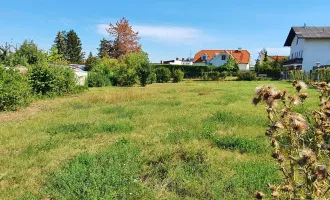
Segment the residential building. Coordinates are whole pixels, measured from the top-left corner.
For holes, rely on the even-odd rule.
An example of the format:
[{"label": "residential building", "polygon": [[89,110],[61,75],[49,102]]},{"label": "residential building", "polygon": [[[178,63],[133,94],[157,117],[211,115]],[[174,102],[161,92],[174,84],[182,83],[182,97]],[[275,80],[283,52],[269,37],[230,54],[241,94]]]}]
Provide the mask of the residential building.
[{"label": "residential building", "polygon": [[235,59],[239,66],[240,71],[241,70],[249,70],[251,66],[251,57],[250,53],[246,50],[241,50],[243,49],[239,48],[235,50],[202,50],[197,53],[194,58],[193,63],[196,64],[206,64],[216,66],[221,66],[227,63],[228,59],[230,56]]},{"label": "residential building", "polygon": [[318,65],[323,66],[330,65],[330,27],[324,27],[304,26],[302,27],[292,27],[288,35],[284,45],[286,47],[290,47],[290,59],[284,62],[284,66],[288,67],[291,70],[311,70]]},{"label": "residential building", "polygon": [[[267,58],[269,62],[275,61],[277,59],[278,61],[282,61],[289,58],[289,56],[285,56],[281,55],[283,56],[275,55],[268,55]],[[262,64],[265,57],[265,55],[266,54],[262,53],[260,55],[260,64]]]},{"label": "residential building", "polygon": [[179,58],[175,58],[177,59],[175,60],[161,61],[161,64],[165,64],[178,65],[193,65],[193,60],[189,58],[187,59],[182,58],[181,61]]}]

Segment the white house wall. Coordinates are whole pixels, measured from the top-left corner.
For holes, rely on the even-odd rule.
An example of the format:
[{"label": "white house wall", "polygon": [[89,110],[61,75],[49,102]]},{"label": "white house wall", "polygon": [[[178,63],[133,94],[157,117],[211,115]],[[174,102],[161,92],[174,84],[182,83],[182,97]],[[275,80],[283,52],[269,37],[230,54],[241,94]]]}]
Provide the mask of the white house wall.
[{"label": "white house wall", "polygon": [[239,64],[239,69],[243,71],[245,70],[249,70],[250,66],[250,64]]},{"label": "white house wall", "polygon": [[297,39],[298,39],[296,35],[292,42],[290,50],[290,59],[297,58],[302,58],[303,54],[305,53],[304,50],[305,39],[301,38],[299,40],[297,45]]},{"label": "white house wall", "polygon": [[[220,54],[211,60],[211,64],[214,66],[218,66],[216,67],[222,66],[227,63],[227,60],[229,55],[227,54],[222,53],[222,54],[220,52]],[[222,60],[222,55],[227,55],[226,56],[226,59],[224,60]]]},{"label": "white house wall", "polygon": [[303,70],[311,70],[315,65],[316,67],[316,62],[320,62],[321,65],[330,65],[330,40],[328,39],[306,39],[305,42],[304,46],[303,63]]}]

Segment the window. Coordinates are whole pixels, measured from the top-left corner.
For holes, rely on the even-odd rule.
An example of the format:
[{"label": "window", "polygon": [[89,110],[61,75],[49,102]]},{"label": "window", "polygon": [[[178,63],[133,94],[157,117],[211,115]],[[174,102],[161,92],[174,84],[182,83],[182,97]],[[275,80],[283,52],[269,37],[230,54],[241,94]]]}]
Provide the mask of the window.
[{"label": "window", "polygon": [[293,54],[292,52],[291,59],[293,59]]},{"label": "window", "polygon": [[226,60],[226,55],[222,55],[222,59],[221,57],[222,60]]},{"label": "window", "polygon": [[301,54],[300,50],[299,53],[298,57],[300,58],[300,52]]},{"label": "window", "polygon": [[298,45],[299,41],[299,38],[297,37],[296,45]]},{"label": "window", "polygon": [[303,49],[301,52],[301,59],[303,56]]}]

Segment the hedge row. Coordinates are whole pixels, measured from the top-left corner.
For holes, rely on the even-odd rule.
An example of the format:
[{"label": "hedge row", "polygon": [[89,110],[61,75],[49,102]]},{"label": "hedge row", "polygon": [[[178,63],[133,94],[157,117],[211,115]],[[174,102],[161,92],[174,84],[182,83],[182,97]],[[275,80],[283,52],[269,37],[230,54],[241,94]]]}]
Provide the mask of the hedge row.
[{"label": "hedge row", "polygon": [[206,72],[216,71],[217,69],[218,68],[214,66],[200,65],[179,65],[161,64],[154,64],[152,65],[155,69],[163,67],[168,69],[172,72],[170,73],[174,73],[175,70],[180,70],[184,72],[184,78],[198,78],[202,77],[203,73]]}]

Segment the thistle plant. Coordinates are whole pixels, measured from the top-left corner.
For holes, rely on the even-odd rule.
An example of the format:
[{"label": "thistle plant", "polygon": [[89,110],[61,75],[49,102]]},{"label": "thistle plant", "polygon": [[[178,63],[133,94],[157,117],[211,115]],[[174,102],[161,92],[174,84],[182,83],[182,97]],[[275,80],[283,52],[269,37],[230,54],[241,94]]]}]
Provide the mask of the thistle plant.
[{"label": "thistle plant", "polygon": [[[320,105],[320,109],[309,112],[304,108],[304,103],[308,98],[308,94],[302,92],[308,88],[305,83],[300,81],[294,81],[293,85],[297,91],[290,96],[287,91],[280,91],[271,86],[262,86],[256,88],[256,97],[253,98],[253,104],[265,103],[268,119],[270,124],[265,134],[269,137],[270,143],[273,149],[271,156],[278,163],[279,169],[283,177],[281,185],[266,184],[271,191],[272,199],[328,199],[330,196],[329,192],[330,188],[330,179],[328,175],[328,171],[330,148],[329,144],[330,140],[330,86],[324,82],[311,84],[319,91]],[[257,192],[254,198],[261,199],[266,198],[263,193]],[[303,113],[294,112],[296,106],[302,106]]]}]

